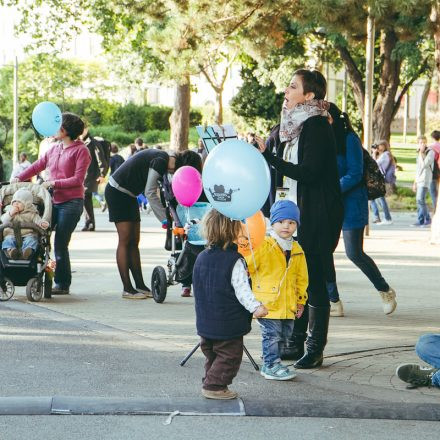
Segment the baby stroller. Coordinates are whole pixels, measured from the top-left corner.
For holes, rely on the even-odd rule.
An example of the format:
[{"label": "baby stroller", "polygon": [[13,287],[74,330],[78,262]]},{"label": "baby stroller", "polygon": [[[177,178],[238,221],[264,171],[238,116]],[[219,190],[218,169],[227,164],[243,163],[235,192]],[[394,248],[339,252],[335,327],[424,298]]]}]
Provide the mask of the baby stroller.
[{"label": "baby stroller", "polygon": [[[171,189],[171,184],[165,176],[163,181],[159,182],[161,199],[166,208],[167,218],[167,233],[165,245],[165,249],[171,251],[167,264],[167,271],[161,266],[156,266],[153,270],[151,280],[151,287],[154,300],[158,303],[162,303],[165,300],[168,286],[178,284],[192,275],[192,270],[197,257],[205,243],[203,239],[200,235],[199,226],[193,219],[201,219],[211,208],[211,204],[204,202],[197,202],[192,207],[187,208],[177,204]],[[184,226],[185,222],[191,225],[188,231],[185,233]]]},{"label": "baby stroller", "polygon": [[[49,262],[50,246],[50,228],[43,230],[33,223],[26,223],[16,224],[6,223],[0,225],[0,241],[3,242],[4,236],[4,228],[13,228],[18,250],[21,249],[22,238],[21,233],[21,229],[31,229],[38,235],[38,245],[36,251],[32,255],[30,259],[11,259],[0,249],[0,301],[8,301],[14,294],[15,290],[15,286],[26,286],[26,295],[29,301],[40,301],[44,293],[44,298],[51,298],[52,286],[51,274],[46,271]],[[37,207],[40,217],[44,220],[51,224],[52,208],[51,197],[48,191],[43,187],[39,185],[25,182],[10,184],[6,182],[0,184],[0,205],[3,214],[4,207],[11,203],[13,194],[19,189],[25,188],[31,192],[34,198],[33,202]]]}]

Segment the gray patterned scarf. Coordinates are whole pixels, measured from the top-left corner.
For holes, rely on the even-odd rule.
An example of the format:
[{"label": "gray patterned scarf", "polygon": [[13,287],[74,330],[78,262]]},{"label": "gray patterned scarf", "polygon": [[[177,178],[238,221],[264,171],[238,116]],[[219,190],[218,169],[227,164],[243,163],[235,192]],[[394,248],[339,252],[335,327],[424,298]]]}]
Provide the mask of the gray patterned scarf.
[{"label": "gray patterned scarf", "polygon": [[324,100],[313,99],[297,105],[292,109],[283,108],[281,114],[281,119],[279,135],[281,142],[289,141],[293,144],[298,137],[300,136],[304,122],[311,117],[319,115],[327,117],[329,115],[328,111],[330,104]]}]

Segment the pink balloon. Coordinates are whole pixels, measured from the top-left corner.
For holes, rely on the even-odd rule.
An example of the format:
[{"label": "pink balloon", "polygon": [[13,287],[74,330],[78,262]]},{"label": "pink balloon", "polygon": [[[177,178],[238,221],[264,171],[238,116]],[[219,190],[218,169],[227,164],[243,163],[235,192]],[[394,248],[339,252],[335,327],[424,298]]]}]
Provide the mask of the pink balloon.
[{"label": "pink balloon", "polygon": [[202,192],[202,181],[200,173],[193,167],[189,166],[183,166],[176,171],[172,179],[172,190],[178,202],[183,206],[190,207],[195,204]]}]

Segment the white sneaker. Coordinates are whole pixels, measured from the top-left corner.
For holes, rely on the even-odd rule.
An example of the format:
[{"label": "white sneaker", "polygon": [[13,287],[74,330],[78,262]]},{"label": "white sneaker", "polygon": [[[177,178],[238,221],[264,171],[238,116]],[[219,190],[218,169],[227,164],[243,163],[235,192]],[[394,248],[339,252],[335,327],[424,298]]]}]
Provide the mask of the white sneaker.
[{"label": "white sneaker", "polygon": [[123,290],[122,297],[122,298],[129,299],[145,299],[147,298],[146,295],[140,292],[132,293],[124,291]]},{"label": "white sneaker", "polygon": [[136,288],[137,291],[142,294],[147,298],[153,298],[153,294],[152,292],[148,290],[144,290],[142,289]]},{"label": "white sneaker", "polygon": [[391,225],[393,224],[393,220],[384,220],[376,224],[381,226],[384,225]]},{"label": "white sneaker", "polygon": [[396,298],[396,294],[394,290],[395,289],[390,288],[388,292],[384,292],[380,291],[379,292],[382,298],[383,312],[387,315],[393,313],[397,306]]},{"label": "white sneaker", "polygon": [[343,304],[341,300],[336,301],[338,302],[334,302],[330,301],[330,316],[333,317],[343,317],[344,315]]}]

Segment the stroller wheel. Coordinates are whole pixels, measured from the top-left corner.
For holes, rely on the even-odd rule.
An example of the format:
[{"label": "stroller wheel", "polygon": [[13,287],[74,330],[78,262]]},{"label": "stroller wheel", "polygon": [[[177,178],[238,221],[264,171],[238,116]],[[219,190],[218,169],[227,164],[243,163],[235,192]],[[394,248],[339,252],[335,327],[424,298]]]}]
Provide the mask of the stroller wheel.
[{"label": "stroller wheel", "polygon": [[44,298],[51,298],[52,296],[52,289],[53,281],[51,277],[46,273],[45,272],[44,279]]},{"label": "stroller wheel", "polygon": [[11,299],[15,292],[15,287],[11,280],[7,278],[4,278],[4,286],[0,287],[0,301],[6,301],[10,299]]},{"label": "stroller wheel", "polygon": [[36,302],[40,301],[42,297],[43,293],[42,284],[39,280],[38,278],[34,277],[29,280],[26,286],[26,295],[29,301]]},{"label": "stroller wheel", "polygon": [[166,274],[164,268],[160,266],[156,266],[153,271],[151,281],[151,287],[154,300],[158,303],[162,303],[165,299],[167,291],[167,281]]}]

